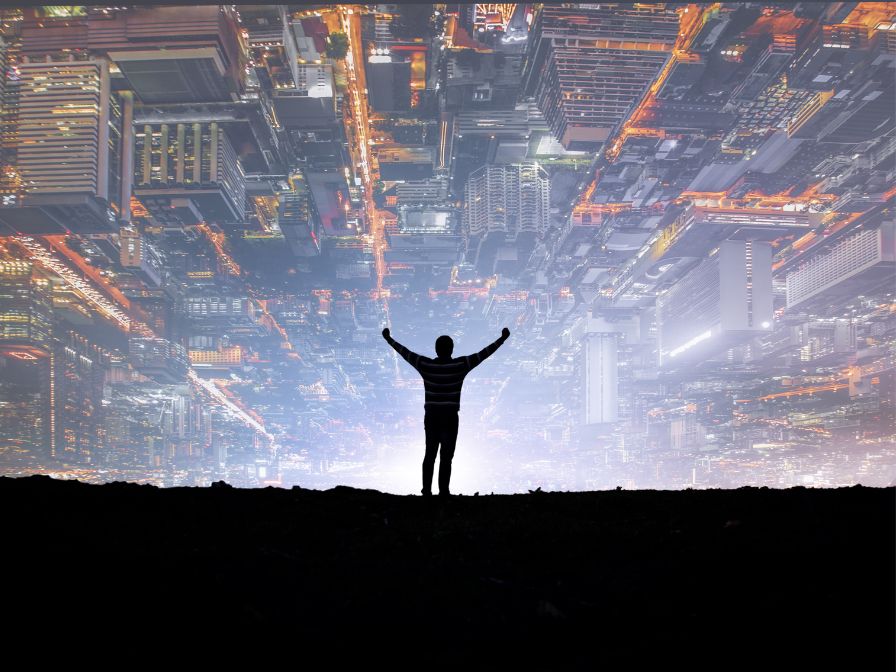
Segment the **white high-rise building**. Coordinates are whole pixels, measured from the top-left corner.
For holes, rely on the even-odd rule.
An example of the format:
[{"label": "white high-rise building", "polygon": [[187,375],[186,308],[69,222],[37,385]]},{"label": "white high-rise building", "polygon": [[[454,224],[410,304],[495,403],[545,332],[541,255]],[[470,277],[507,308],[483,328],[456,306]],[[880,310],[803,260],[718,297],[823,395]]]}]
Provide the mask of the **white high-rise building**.
[{"label": "white high-rise building", "polygon": [[585,362],[585,424],[613,423],[618,419],[618,348],[617,335],[613,333],[588,333],[586,337],[584,352]]},{"label": "white high-rise building", "polygon": [[15,120],[9,124],[18,176],[14,189],[16,194],[4,199],[0,212],[0,220],[16,231],[28,233],[63,233],[72,229],[87,232],[106,232],[117,230],[117,219],[123,215],[121,204],[130,201],[129,180],[121,179],[126,141],[126,119],[131,109],[131,99],[111,90],[108,59],[100,57],[79,57],[73,54],[65,58],[30,56],[18,65],[18,91]]},{"label": "white high-rise building", "polygon": [[19,65],[20,84],[17,163],[26,195],[85,193],[109,200],[109,162],[114,159],[109,150],[109,123],[110,89],[108,62],[104,58],[78,61],[25,62]]},{"label": "white high-rise building", "polygon": [[515,165],[493,165],[485,166],[471,174],[465,189],[464,230],[470,236],[479,236],[500,231],[513,240],[521,232],[542,234],[548,226],[550,203],[550,181],[546,171],[534,161]]},{"label": "white high-rise building", "polygon": [[705,259],[657,299],[657,316],[659,331],[659,358],[661,366],[673,366],[691,363],[725,350],[743,339],[770,331],[773,325],[772,250],[769,243],[746,240],[726,240]]},{"label": "white high-rise building", "polygon": [[801,309],[818,304],[835,305],[840,300],[849,299],[872,290],[883,283],[888,283],[891,288],[896,284],[896,236],[894,230],[896,223],[889,221],[875,229],[863,228],[829,245],[823,245],[796,268],[788,273],[786,279],[786,301],[788,310]]}]

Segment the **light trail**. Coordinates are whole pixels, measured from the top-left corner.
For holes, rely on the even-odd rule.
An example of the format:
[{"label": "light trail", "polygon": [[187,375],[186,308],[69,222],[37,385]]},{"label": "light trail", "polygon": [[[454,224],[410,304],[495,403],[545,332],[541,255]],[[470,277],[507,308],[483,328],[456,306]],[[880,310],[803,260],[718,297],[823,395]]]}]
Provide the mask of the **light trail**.
[{"label": "light trail", "polygon": [[275,437],[266,430],[262,424],[249,414],[234,403],[219,389],[211,381],[200,378],[194,370],[190,369],[188,372],[188,378],[192,383],[206,391],[211,397],[229,411],[234,416],[253,429],[267,438],[271,443],[272,447],[276,446]]},{"label": "light trail", "polygon": [[649,88],[647,93],[623,125],[615,140],[610,145],[606,153],[607,158],[614,162],[626,139],[633,135],[657,137],[665,137],[664,131],[637,126],[645,118],[648,108],[656,101],[656,95],[662,87],[676,63],[696,60],[700,57],[687,52],[693,40],[697,35],[705,22],[705,16],[718,7],[717,3],[701,9],[695,3],[679,9],[679,33],[670,57]]},{"label": "light trail", "polygon": [[[661,130],[638,126],[645,116],[648,108],[655,102],[656,96],[676,63],[693,60],[695,56],[689,53],[690,44],[698,34],[710,12],[718,8],[719,3],[713,3],[703,8],[695,4],[690,4],[677,10],[679,14],[679,33],[668,60],[634,110],[615,135],[606,142],[607,149],[603,153],[603,158],[611,163],[615,161],[627,137],[634,135],[657,137],[664,137],[665,133]],[[599,158],[595,175],[579,199],[577,206],[589,202],[599,182],[601,174],[600,167],[602,159]]]},{"label": "light trail", "polygon": [[110,301],[100,292],[93,288],[89,282],[80,277],[34,238],[29,236],[14,236],[13,240],[27,250],[30,257],[44,267],[55,273],[80,296],[98,311],[104,317],[114,322],[125,332],[130,332],[132,327],[132,320],[124,311]]},{"label": "light trail", "polygon": [[[373,187],[371,175],[372,157],[367,154],[370,143],[369,132],[368,103],[365,76],[363,69],[364,56],[361,32],[359,8],[341,7],[339,9],[340,22],[348,39],[349,49],[345,60],[349,93],[353,107],[352,116],[354,135],[357,139],[356,150],[360,156],[361,176],[364,192],[364,206],[369,226],[369,232],[374,253],[376,276],[376,296],[382,303],[386,324],[391,325],[388,299],[391,293],[382,286],[386,270],[384,252],[386,246],[384,225],[373,200]],[[396,374],[401,376],[396,354],[393,358]]]},{"label": "light trail", "polygon": [[[24,248],[31,259],[58,276],[101,315],[114,322],[122,331],[150,337],[158,337],[147,325],[130,318],[124,311],[107,299],[86,280],[80,277],[34,238],[29,236],[16,236],[11,239]],[[213,398],[227,408],[230,413],[252,428],[261,433],[275,445],[274,437],[253,417],[228,400],[224,394],[211,383],[200,378],[193,369],[189,367],[187,376],[189,380],[208,392]]]},{"label": "light trail", "polygon": [[787,398],[795,396],[810,395],[822,392],[836,391],[850,387],[847,383],[831,383],[823,385],[811,386],[798,388],[784,392],[774,393],[759,397],[757,401],[765,401],[780,398]]},{"label": "light trail", "polygon": [[98,269],[90,264],[79,254],[70,248],[65,242],[65,236],[59,235],[46,235],[41,237],[55,250],[66,257],[71,263],[75,264],[80,271],[97,285],[103,288],[109,296],[122,308],[127,311],[131,308],[130,300],[104,276],[100,274]]},{"label": "light trail", "polygon": [[226,239],[225,234],[213,231],[205,222],[198,225],[199,230],[204,233],[212,244],[216,252],[219,261],[225,270],[231,275],[240,276],[241,270],[237,263],[224,248],[224,243]]},{"label": "light trail", "polygon": [[[794,396],[811,395],[823,392],[832,392],[841,390],[849,387],[849,383],[832,382],[826,384],[811,386],[807,386],[796,388],[782,392],[768,394],[752,399],[737,399],[734,403],[748,403],[758,401],[766,401],[781,398],[789,398]],[[872,378],[871,385],[879,385],[879,378]]]},{"label": "light trail", "polygon": [[290,350],[294,350],[293,346],[290,341],[286,330],[279,324],[274,316],[269,311],[267,304],[267,300],[255,298],[256,301],[260,307],[263,313],[262,320],[265,320],[269,322],[270,326],[278,332],[283,340],[286,349]]}]

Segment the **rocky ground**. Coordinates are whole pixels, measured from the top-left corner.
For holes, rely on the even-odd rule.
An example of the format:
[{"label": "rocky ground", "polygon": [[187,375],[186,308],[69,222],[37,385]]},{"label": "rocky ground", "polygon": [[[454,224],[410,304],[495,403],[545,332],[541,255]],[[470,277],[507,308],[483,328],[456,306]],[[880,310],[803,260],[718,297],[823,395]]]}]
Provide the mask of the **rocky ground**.
[{"label": "rocky ground", "polygon": [[621,491],[456,497],[448,501],[339,487],[328,491],[295,489],[171,488],[116,483],[99,486],[34,476],[20,479],[0,478],[0,506],[4,516],[2,564],[7,645],[50,641],[126,643],[141,652],[184,642],[223,651],[258,652],[299,663],[315,655],[331,661],[497,669],[638,669],[668,665],[705,668],[847,666],[851,669],[893,669],[896,596],[894,590],[896,489],[886,488]]}]

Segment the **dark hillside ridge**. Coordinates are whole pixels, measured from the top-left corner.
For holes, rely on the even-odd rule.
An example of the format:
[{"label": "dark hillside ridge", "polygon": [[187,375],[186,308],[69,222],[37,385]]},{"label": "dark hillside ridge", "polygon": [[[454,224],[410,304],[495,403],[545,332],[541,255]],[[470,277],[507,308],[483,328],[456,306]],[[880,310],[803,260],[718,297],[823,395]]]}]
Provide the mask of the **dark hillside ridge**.
[{"label": "dark hillside ridge", "polygon": [[[2,478],[4,611],[15,623],[4,631],[9,646],[41,633],[71,636],[92,649],[111,641],[133,644],[133,656],[176,642],[287,656],[292,669],[311,669],[301,663],[316,655],[334,663],[346,656],[370,663],[396,659],[415,667],[554,669],[641,669],[647,665],[727,669],[748,663],[762,669],[794,668],[893,669],[895,592],[894,579],[896,488],[872,488],[574,492],[455,497],[449,501],[340,487],[325,491],[295,489],[172,488],[116,483],[101,486],[34,476],[20,479]],[[415,646],[430,646],[430,653],[415,659]]]}]

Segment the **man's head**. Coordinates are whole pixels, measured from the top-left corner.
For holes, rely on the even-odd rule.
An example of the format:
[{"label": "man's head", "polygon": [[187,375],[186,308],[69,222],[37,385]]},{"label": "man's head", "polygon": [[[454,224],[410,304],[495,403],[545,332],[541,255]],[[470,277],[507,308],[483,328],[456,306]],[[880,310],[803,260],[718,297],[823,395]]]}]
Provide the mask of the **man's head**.
[{"label": "man's head", "polygon": [[453,341],[449,335],[443,335],[438,337],[435,343],[435,347],[436,353],[439,358],[444,358],[446,359],[451,357],[453,350]]}]

